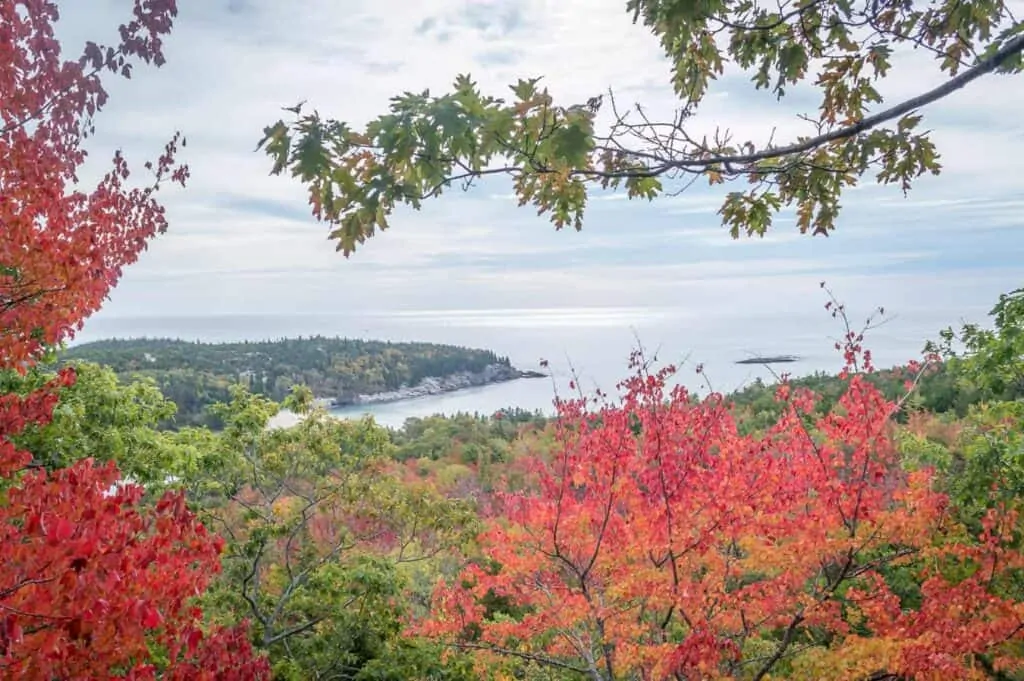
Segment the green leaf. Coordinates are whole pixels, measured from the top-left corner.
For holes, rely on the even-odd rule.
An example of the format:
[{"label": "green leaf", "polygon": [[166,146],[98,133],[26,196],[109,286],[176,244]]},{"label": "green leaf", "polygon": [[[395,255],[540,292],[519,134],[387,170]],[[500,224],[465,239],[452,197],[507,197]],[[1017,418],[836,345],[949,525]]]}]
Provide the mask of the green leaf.
[{"label": "green leaf", "polygon": [[515,85],[510,86],[510,89],[520,101],[527,101],[533,98],[537,92],[536,87],[537,83],[541,80],[541,77],[526,79],[519,79]]},{"label": "green leaf", "polygon": [[[355,133],[347,124],[291,109],[295,120],[266,127],[259,145],[272,160],[272,175],[287,169],[309,189],[315,215],[327,223],[345,255],[381,228],[399,204],[419,209],[424,198],[435,198],[455,183],[468,188],[485,175],[504,173],[513,179],[517,203],[529,205],[559,228],[570,223],[581,228],[590,188],[616,189],[624,185],[629,196],[653,199],[697,173],[713,184],[747,184],[724,196],[719,215],[733,237],[765,235],[781,208],[794,208],[801,233],[828,234],[838,226],[844,192],[866,177],[907,190],[923,176],[941,173],[940,153],[926,133],[918,133],[927,98],[907,99],[919,105],[912,113],[881,120],[867,114],[900,109],[880,95],[895,63],[923,39],[936,55],[936,69],[946,74],[984,66],[961,64],[975,55],[990,56],[1021,35],[1022,27],[994,0],[947,3],[944,22],[934,22],[935,12],[910,3],[809,2],[781,10],[746,0],[626,0],[631,17],[653,31],[669,61],[671,85],[678,96],[678,110],[660,120],[639,106],[625,111],[621,97],[615,105],[618,122],[595,132],[595,120],[610,123],[590,100],[587,106],[568,106],[539,84],[542,77],[520,78],[510,86],[513,102],[483,95],[469,73],[456,76],[450,93],[435,97],[427,90],[405,92],[391,99],[388,110]],[[795,85],[818,100],[816,116],[803,116],[814,136],[778,140],[770,129],[754,139],[732,141],[730,130],[719,131],[711,141],[693,133],[688,122],[727,65],[751,72],[753,89],[767,88],[780,99]],[[1022,64],[1017,54],[999,70],[1017,73]],[[853,29],[870,23],[871,37]],[[786,150],[796,143],[805,147],[797,153]]]},{"label": "green leaf", "polygon": [[594,145],[592,137],[581,123],[571,123],[558,128],[552,136],[552,144],[557,158],[567,166],[578,167],[585,165]]}]

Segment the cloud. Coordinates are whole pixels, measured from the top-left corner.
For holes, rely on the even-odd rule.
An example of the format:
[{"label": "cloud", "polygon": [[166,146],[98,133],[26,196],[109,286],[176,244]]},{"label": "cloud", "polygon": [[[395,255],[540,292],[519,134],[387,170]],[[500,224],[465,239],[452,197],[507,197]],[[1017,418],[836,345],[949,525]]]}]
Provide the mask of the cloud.
[{"label": "cloud", "polygon": [[[632,24],[622,1],[550,0],[351,0],[310,0],[299,5],[271,0],[214,0],[185,4],[167,47],[168,64],[163,69],[138,69],[130,82],[110,82],[111,102],[102,115],[87,178],[103,171],[114,148],[124,148],[135,165],[158,154],[174,130],[184,131],[193,178],[188,189],[166,194],[171,227],[129,271],[95,325],[106,319],[241,314],[390,316],[414,325],[426,318],[461,329],[497,326],[623,328],[667,315],[673,319],[801,319],[820,310],[820,278],[865,311],[876,305],[915,311],[928,323],[984,313],[1000,292],[1019,283],[1024,241],[1020,236],[1024,183],[1019,160],[1024,157],[1024,88],[1007,86],[1009,77],[984,78],[925,111],[946,166],[942,176],[922,178],[906,198],[899,189],[866,183],[847,194],[836,234],[826,239],[801,236],[791,212],[783,212],[767,237],[732,241],[715,214],[728,190],[699,183],[679,196],[650,202],[598,194],[591,201],[583,232],[555,231],[545,217],[515,206],[508,181],[486,181],[465,196],[456,190],[418,211],[399,210],[390,230],[372,239],[346,261],[326,238],[328,229],[311,218],[305,190],[289,177],[269,177],[270,160],[253,150],[265,126],[283,115],[280,108],[304,100],[323,113],[360,125],[385,111],[390,97],[405,91],[445,91],[458,73],[473,73],[485,91],[501,97],[516,78],[540,75],[560,102],[581,102],[613,86],[623,106],[640,100],[653,117],[668,117],[676,105],[660,46],[645,27]],[[690,128],[697,135],[729,128],[737,139],[792,140],[813,130],[796,115],[814,111],[818,103],[800,87],[782,103],[751,88],[748,76],[733,69],[717,81]],[[60,35],[70,45],[114,38],[125,4],[112,2],[63,3]],[[902,55],[882,89],[888,97],[903,98],[942,82],[932,59],[920,52]]]}]

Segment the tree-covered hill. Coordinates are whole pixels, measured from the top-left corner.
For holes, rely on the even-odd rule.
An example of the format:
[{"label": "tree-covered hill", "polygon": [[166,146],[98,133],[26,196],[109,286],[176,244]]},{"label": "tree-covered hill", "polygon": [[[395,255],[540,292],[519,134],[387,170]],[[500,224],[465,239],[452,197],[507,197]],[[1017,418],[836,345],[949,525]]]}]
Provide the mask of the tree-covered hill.
[{"label": "tree-covered hill", "polygon": [[[212,343],[167,339],[112,339],[82,344],[68,348],[61,356],[62,361],[87,361],[109,366],[121,377],[142,376],[152,378],[166,396],[178,405],[177,425],[210,423],[205,411],[210,404],[227,400],[229,385],[242,383],[253,391],[279,401],[297,384],[308,385],[316,397],[334,401],[339,404],[350,403],[360,395],[372,395],[416,385],[428,377],[445,377],[462,373],[478,374],[495,365],[512,369],[508,359],[486,350],[428,343],[398,343],[317,336],[256,342]],[[518,376],[513,370],[499,374],[509,378]]]}]

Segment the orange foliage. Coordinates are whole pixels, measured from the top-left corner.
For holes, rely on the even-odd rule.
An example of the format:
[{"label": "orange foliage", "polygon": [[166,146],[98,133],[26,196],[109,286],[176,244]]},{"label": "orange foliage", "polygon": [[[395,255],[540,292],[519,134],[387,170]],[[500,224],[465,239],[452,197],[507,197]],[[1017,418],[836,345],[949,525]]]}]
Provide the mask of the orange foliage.
[{"label": "orange foliage", "polygon": [[911,413],[908,417],[906,425],[907,430],[917,436],[939,443],[948,447],[953,446],[958,440],[963,429],[962,423],[942,420],[939,416],[926,412],[918,411]]},{"label": "orange foliage", "polygon": [[[993,512],[987,522],[992,531],[978,544],[962,539],[947,512],[947,498],[933,490],[931,471],[903,472],[892,439],[891,417],[896,407],[849,365],[847,391],[830,415],[813,417],[814,395],[782,385],[777,394],[787,405],[778,422],[762,436],[742,436],[720,395],[696,403],[683,388],[665,388],[672,368],[649,374],[638,355],[621,404],[594,408],[584,399],[559,404],[560,447],[554,459],[533,458],[539,491],[503,494],[503,508],[479,538],[486,563],[469,566],[455,581],[437,586],[432,617],[413,628],[417,633],[444,638],[474,651],[482,666],[504,658],[576,670],[592,679],[762,679],[779,672],[780,661],[795,665],[798,678],[857,678],[975,679],[972,655],[991,652],[997,666],[1011,664],[1001,651],[1024,628],[1024,605],[995,596],[990,586],[1002,573],[1024,567],[1020,554],[1006,549],[1013,518]],[[912,609],[893,582],[897,569],[914,576],[924,601]],[[515,616],[491,617],[495,596],[506,598]],[[852,333],[845,351],[847,361],[864,358]]]}]

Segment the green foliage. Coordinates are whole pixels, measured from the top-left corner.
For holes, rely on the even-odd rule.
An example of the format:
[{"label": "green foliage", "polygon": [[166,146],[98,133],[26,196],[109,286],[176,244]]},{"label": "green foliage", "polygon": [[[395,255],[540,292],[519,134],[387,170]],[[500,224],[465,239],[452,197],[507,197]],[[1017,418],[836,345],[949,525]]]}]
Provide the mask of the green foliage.
[{"label": "green foliage", "polygon": [[302,399],[321,398],[347,405],[359,394],[373,394],[397,389],[404,385],[415,385],[427,377],[440,377],[462,372],[479,372],[494,364],[509,366],[509,360],[490,351],[426,343],[395,343],[333,338],[314,337],[274,341],[213,344],[162,339],[108,340],[73,346],[60,356],[65,361],[84,360],[109,366],[123,379],[138,376],[152,379],[167,398],[178,406],[174,419],[164,418],[164,426],[203,425],[218,428],[223,425],[217,416],[207,410],[212,404],[231,400],[230,386],[240,384],[275,401],[286,400],[296,385],[306,386],[311,393]]},{"label": "green foliage", "polygon": [[[77,383],[61,391],[52,422],[31,427],[16,438],[47,468],[65,467],[86,456],[112,459],[149,489],[185,488],[189,502],[209,528],[228,540],[222,571],[203,598],[210,623],[231,625],[252,618],[257,645],[269,652],[277,678],[405,678],[414,670],[454,680],[472,678],[454,662],[441,664],[441,648],[400,637],[404,618],[417,603],[425,603],[447,547],[464,543],[475,527],[476,515],[470,503],[439,495],[430,481],[412,486],[388,469],[395,453],[389,433],[369,419],[346,421],[332,419],[312,404],[308,387],[297,386],[284,403],[306,417],[292,429],[268,429],[268,421],[282,406],[239,385],[228,388],[230,401],[211,408],[223,428],[221,432],[192,427],[163,432],[158,425],[174,414],[174,404],[163,398],[151,379],[122,384],[112,368],[76,361]],[[48,367],[36,367],[23,376],[11,371],[0,375],[4,394],[27,393],[53,376]]]},{"label": "green foliage", "polygon": [[254,621],[255,644],[269,653],[276,679],[359,678],[360,671],[373,661],[378,674],[391,670],[386,661],[395,645],[409,606],[407,591],[414,585],[415,566],[430,565],[433,558],[470,537],[476,521],[475,510],[468,502],[447,498],[428,485],[409,485],[391,471],[393,449],[388,432],[369,419],[347,421],[330,418],[322,408],[309,408],[308,391],[298,388],[289,400],[306,415],[295,427],[267,429],[267,423],[279,406],[236,385],[230,402],[213,408],[226,427],[216,437],[233,462],[222,474],[227,494],[219,498],[207,494],[203,511],[228,539],[224,574],[210,594],[207,609],[228,620],[246,616]]},{"label": "green foliage", "polygon": [[[625,10],[652,31],[671,63],[671,85],[681,104],[673,120],[651,120],[639,104],[635,112],[620,111],[611,93],[609,125],[598,125],[603,95],[577,105],[558,104],[537,77],[517,80],[508,99],[483,94],[469,75],[458,75],[450,93],[407,92],[392,99],[389,111],[358,131],[349,124],[290,106],[295,119],[266,126],[260,145],[273,160],[271,174],[287,172],[307,186],[314,215],[332,225],[331,237],[346,257],[379,230],[387,229],[392,211],[402,203],[417,208],[458,183],[465,189],[486,175],[511,175],[519,205],[532,204],[558,227],[581,228],[589,190],[625,187],[628,197],[657,198],[702,175],[711,185],[745,179],[750,188],[727,193],[719,213],[732,236],[765,234],[782,207],[795,207],[800,233],[826,234],[834,228],[843,192],[873,170],[877,183],[898,184],[905,193],[917,177],[941,172],[939,154],[917,111],[988,73],[1017,74],[1022,70],[1024,27],[999,0],[941,0],[933,3],[809,2],[764,6],[749,0],[627,0]],[[727,130],[703,139],[687,130],[687,123],[728,62],[747,71],[756,90],[767,90],[780,99],[796,84],[818,91],[818,120],[808,119],[810,135],[758,147],[753,141],[735,141]],[[905,102],[883,103],[880,84],[894,68],[895,56],[911,47],[932,53],[946,82]]]},{"label": "green foliage", "polygon": [[[979,392],[961,383],[945,364],[937,364],[923,375],[906,401],[906,407],[938,414],[966,415],[970,407],[980,400]],[[742,415],[739,425],[743,433],[761,432],[775,422],[784,410],[784,404],[775,399],[775,387],[758,379],[741,389],[726,396],[726,400]],[[815,406],[815,414],[822,415],[832,409],[843,392],[844,382],[838,377],[824,372],[790,380],[790,384],[795,388],[807,388],[820,397]],[[903,367],[869,373],[865,378],[879,389],[888,399],[896,401],[908,397],[906,381],[912,377],[911,372]],[[905,411],[897,415],[897,419],[903,421],[907,416]]]},{"label": "green foliage", "polygon": [[985,510],[998,504],[1017,505],[1024,501],[1024,401],[1009,401],[986,404],[973,409],[965,423],[964,431],[948,467],[947,476],[950,494],[961,514],[976,527]]},{"label": "green foliage", "polygon": [[478,414],[468,414],[462,413],[449,416],[436,415],[424,418],[413,417],[406,420],[401,429],[393,432],[392,438],[397,447],[395,457],[399,460],[418,458],[438,459],[459,451],[464,463],[479,463],[486,460],[493,461],[505,461],[508,444],[519,435],[523,427],[543,426],[549,420],[541,414],[519,409],[507,409],[489,417]]},{"label": "green foliage", "polygon": [[402,637],[396,637],[391,640],[384,653],[367,662],[354,677],[355,681],[407,681],[412,679],[438,681],[479,681],[479,677],[474,671],[472,662],[469,657],[455,652],[444,646],[420,639],[409,639]]},{"label": "green foliage", "polygon": [[922,442],[920,437],[906,441],[905,445],[915,457],[941,470],[956,511],[974,532],[980,532],[980,521],[986,510],[999,505],[1006,505],[1024,511],[1021,501],[1024,497],[1024,289],[1019,288],[1001,295],[989,314],[992,319],[991,329],[972,323],[962,325],[959,332],[950,327],[940,332],[940,342],[929,342],[925,349],[944,356],[947,370],[959,388],[974,395],[975,400],[959,427],[958,436],[951,442]]},{"label": "green foliage", "polygon": [[[277,679],[333,678],[386,681],[410,678],[466,681],[480,677],[466,654],[408,634],[406,625],[429,614],[431,592],[439,577],[453,578],[468,561],[478,560],[477,531],[497,487],[519,493],[537,484],[525,460],[550,453],[555,429],[543,415],[508,408],[488,418],[475,413],[407,420],[402,429],[388,431],[368,419],[346,421],[329,418],[309,384],[291,387],[281,404],[240,384],[225,384],[226,400],[209,408],[221,431],[189,426],[173,432],[159,429],[176,411],[151,378],[121,382],[115,369],[76,360],[78,382],[60,391],[52,422],[31,427],[16,437],[41,465],[57,469],[86,456],[111,459],[149,488],[184,487],[190,506],[227,541],[222,571],[202,600],[210,624],[231,624],[250,618],[254,643],[268,654]],[[993,313],[993,329],[969,326],[935,347],[947,360],[921,376],[897,421],[896,438],[905,468],[933,467],[956,517],[973,536],[982,537],[987,510],[1001,505],[1024,511],[1024,401],[1020,399],[1022,292],[1002,296]],[[725,398],[739,414],[741,430],[760,431],[780,413],[771,386],[758,383]],[[924,607],[919,561],[898,562],[879,569],[903,608]],[[53,376],[52,364],[0,375],[3,394],[28,394]],[[836,376],[816,375],[792,382],[822,394],[816,412],[833,409],[843,384]],[[575,676],[528,661],[509,659],[502,670],[523,679],[569,679]],[[903,398],[911,372],[899,368],[866,376],[891,399]],[[490,617],[522,618],[507,595],[490,594],[482,600]],[[992,588],[1017,600],[1024,591],[1024,575],[1009,571]],[[780,632],[746,642],[744,652],[755,658],[774,649]],[[809,647],[778,670],[798,678],[817,653]],[[268,428],[269,421],[284,405],[303,417],[294,428]],[[978,567],[955,561],[942,568],[949,577],[967,577]],[[1014,550],[1018,550],[1024,527],[1016,527]],[[983,656],[977,662],[990,667],[995,662]]]},{"label": "green foliage", "polygon": [[[899,435],[900,446],[909,467],[931,466],[939,473],[938,482],[949,497],[953,514],[974,537],[982,537],[985,531],[985,519],[990,509],[1007,509],[1024,514],[1024,400],[985,403],[972,407],[967,417],[955,423],[955,429],[931,427],[932,431],[946,430],[947,437],[937,437],[923,428],[918,432],[904,432]],[[995,586],[998,593],[1020,600],[1024,597],[1024,573],[1014,571],[1000,579]],[[1019,551],[1024,534],[1024,524],[1018,515],[1012,534],[1011,550]],[[970,574],[970,565],[955,565],[948,568]]]},{"label": "green foliage", "polygon": [[1024,287],[1001,295],[997,304],[989,313],[993,320],[993,328],[987,329],[972,323],[964,324],[958,333],[950,327],[940,333],[940,341],[929,343],[927,349],[944,354],[952,370],[964,384],[981,391],[984,396],[999,399],[1018,399],[1024,396]]},{"label": "green foliage", "polygon": [[958,438],[951,442],[922,444],[919,440],[910,443],[917,456],[944,471],[951,496],[958,510],[976,530],[983,512],[997,504],[1019,505],[1024,493],[1024,352],[1024,289],[1017,289],[1001,296],[990,313],[993,328],[985,328],[977,324],[964,324],[958,333],[949,327],[940,333],[941,341],[929,343],[925,349],[944,355],[948,372],[962,389],[971,391],[977,398],[962,422]]},{"label": "green foliage", "polygon": [[[151,380],[137,380],[122,384],[112,369],[89,363],[75,363],[77,379],[73,385],[62,389],[51,421],[45,424],[31,424],[13,439],[16,445],[32,453],[36,464],[51,470],[64,468],[86,457],[116,462],[124,475],[151,488],[163,486],[167,477],[175,474],[187,456],[174,438],[158,431],[156,426],[175,415],[175,405],[166,399]],[[0,394],[25,394],[38,388],[55,375],[51,364],[39,364],[24,375],[9,370],[0,374]]]}]

